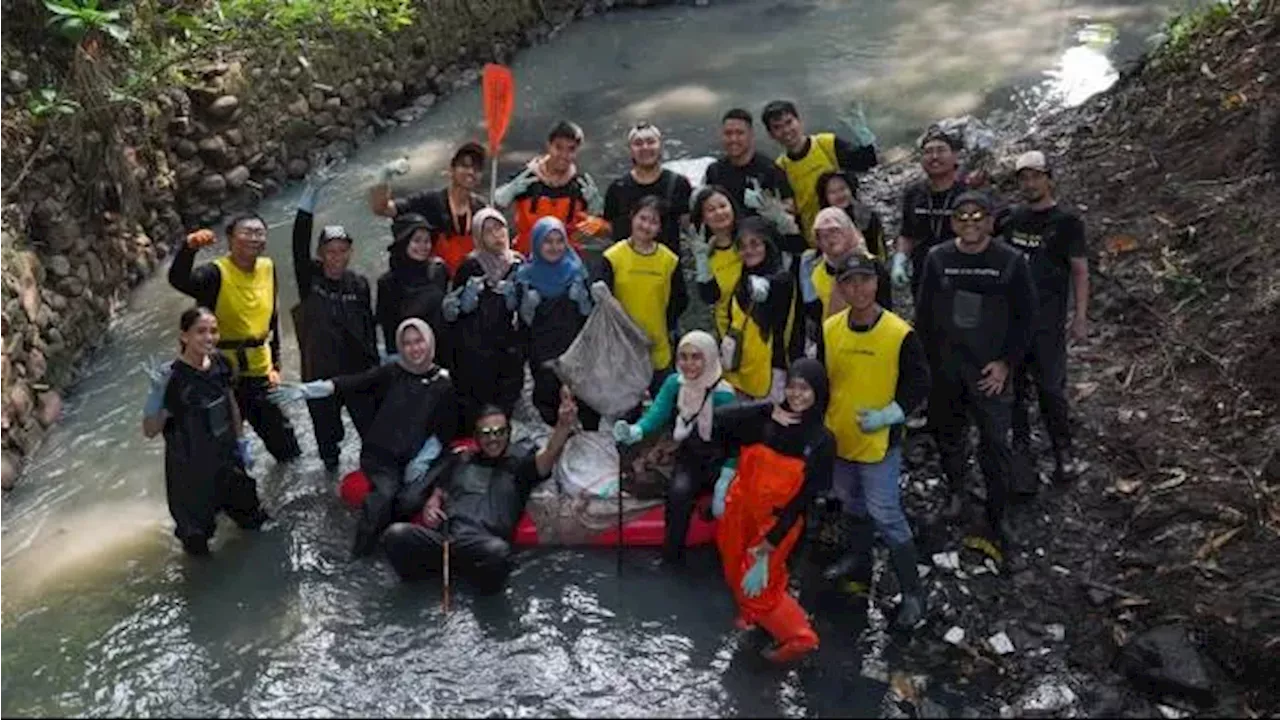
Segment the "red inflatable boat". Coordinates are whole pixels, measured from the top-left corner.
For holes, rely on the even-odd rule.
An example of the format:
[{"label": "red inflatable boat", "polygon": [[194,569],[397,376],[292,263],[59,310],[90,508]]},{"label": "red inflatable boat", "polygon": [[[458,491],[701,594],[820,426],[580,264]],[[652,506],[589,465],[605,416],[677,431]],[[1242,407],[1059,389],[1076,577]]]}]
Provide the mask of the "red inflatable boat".
[{"label": "red inflatable boat", "polygon": [[[577,533],[566,533],[558,529],[545,528],[541,534],[532,514],[527,509],[523,514],[515,532],[514,544],[518,546],[563,545],[577,545],[615,547],[619,542],[617,523],[611,523],[607,529]],[[664,506],[658,505],[625,514],[621,530],[621,544],[625,546],[652,547],[662,546],[665,526]],[[715,523],[704,518],[704,509],[710,504],[710,495],[699,498],[685,542],[691,547],[714,542]],[[370,489],[370,484],[362,470],[357,469],[344,476],[340,484],[339,493],[344,502],[353,509],[359,508]],[[592,503],[616,505],[616,499],[592,499]],[[466,444],[459,443],[454,446],[455,453],[467,448]],[[411,521],[420,525],[422,520],[420,512]]]}]

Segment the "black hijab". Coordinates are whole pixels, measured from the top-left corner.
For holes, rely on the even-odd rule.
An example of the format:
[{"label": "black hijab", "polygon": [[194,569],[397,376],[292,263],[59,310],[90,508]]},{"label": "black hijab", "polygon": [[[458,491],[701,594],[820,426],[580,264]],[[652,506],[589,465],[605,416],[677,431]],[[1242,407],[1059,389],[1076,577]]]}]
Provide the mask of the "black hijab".
[{"label": "black hijab", "polygon": [[768,341],[778,321],[771,312],[772,308],[778,306],[772,293],[780,291],[778,287],[771,288],[770,299],[764,303],[753,303],[750,293],[748,277],[757,276],[770,280],[783,270],[781,253],[778,248],[776,231],[771,223],[762,218],[753,216],[742,220],[737,227],[738,247],[742,248],[740,238],[744,235],[749,235],[763,239],[767,255],[759,265],[748,269],[744,264],[740,278],[734,292],[739,306],[744,309],[750,308],[751,318],[761,330],[763,338]]},{"label": "black hijab", "polygon": [[[790,426],[783,426],[771,420],[766,436],[766,445],[782,454],[793,457],[803,457],[820,441],[825,430],[825,414],[829,401],[829,385],[826,370],[823,364],[816,360],[802,357],[791,364],[787,374],[788,383],[793,377],[805,380],[815,392],[814,404],[802,414],[801,422]],[[784,400],[782,407],[790,411],[789,404]]]},{"label": "black hijab", "polygon": [[410,258],[406,252],[411,238],[417,230],[422,229],[433,233],[433,228],[424,216],[414,213],[397,215],[392,224],[393,243],[387,247],[390,254],[389,266],[394,276],[407,286],[427,284],[430,265],[430,260],[421,261]]}]

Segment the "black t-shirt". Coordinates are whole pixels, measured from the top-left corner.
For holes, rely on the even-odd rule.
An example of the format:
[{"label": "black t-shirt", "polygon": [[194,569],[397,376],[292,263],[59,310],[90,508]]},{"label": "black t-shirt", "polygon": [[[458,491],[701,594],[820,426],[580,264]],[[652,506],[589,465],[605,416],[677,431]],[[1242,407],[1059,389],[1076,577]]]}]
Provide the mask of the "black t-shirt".
[{"label": "black t-shirt", "polygon": [[794,198],[794,193],[784,172],[773,162],[754,152],[751,160],[745,165],[739,167],[726,158],[721,158],[710,165],[706,170],[705,181],[706,185],[720,185],[727,190],[739,209],[746,216],[757,214],[755,210],[744,206],[745,192],[752,178],[757,180],[762,190],[772,191],[784,199]]},{"label": "black t-shirt", "polygon": [[1035,210],[1025,206],[1015,208],[1005,229],[1005,237],[1010,246],[1022,251],[1026,257],[1043,306],[1065,303],[1069,293],[1071,259],[1086,257],[1087,251],[1083,221],[1073,213],[1056,205],[1044,210]]},{"label": "black t-shirt", "polygon": [[452,235],[470,235],[470,218],[476,212],[485,207],[484,201],[473,193],[470,197],[470,210],[467,216],[453,216],[448,200],[448,188],[437,190],[420,192],[395,200],[397,214],[416,213],[424,216],[434,229]]},{"label": "black t-shirt", "polygon": [[678,254],[680,233],[679,218],[689,213],[689,203],[693,188],[685,176],[664,168],[655,183],[641,184],[636,181],[630,172],[615,180],[606,191],[604,213],[605,219],[612,225],[612,237],[614,241],[626,239],[631,233],[631,211],[635,203],[645,196],[652,195],[662,199],[667,206],[667,213],[663,220],[661,241]]},{"label": "black t-shirt", "polygon": [[932,191],[927,180],[913,183],[906,188],[903,195],[900,235],[910,238],[914,243],[912,258],[915,277],[919,278],[926,256],[933,247],[955,237],[951,222],[952,202],[968,188],[957,180],[950,188],[944,191]]}]

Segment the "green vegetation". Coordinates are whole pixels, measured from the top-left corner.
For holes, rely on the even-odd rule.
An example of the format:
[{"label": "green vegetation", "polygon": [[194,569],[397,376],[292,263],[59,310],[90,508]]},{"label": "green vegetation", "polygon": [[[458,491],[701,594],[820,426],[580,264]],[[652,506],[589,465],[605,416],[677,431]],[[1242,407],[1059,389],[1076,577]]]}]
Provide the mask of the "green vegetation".
[{"label": "green vegetation", "polygon": [[1175,16],[1166,23],[1163,33],[1167,39],[1158,51],[1156,59],[1160,64],[1178,65],[1187,59],[1196,38],[1216,31],[1222,28],[1233,16],[1233,6],[1238,2],[1242,4],[1252,4],[1244,0],[1216,0],[1211,3]]},{"label": "green vegetation", "polygon": [[79,103],[61,95],[57,89],[52,87],[44,87],[34,93],[28,102],[27,108],[34,118],[42,120],[55,115],[70,115],[75,113],[80,107]]},{"label": "green vegetation", "polygon": [[52,14],[48,21],[48,25],[56,27],[60,35],[76,43],[82,42],[90,33],[99,32],[105,33],[120,43],[126,43],[130,35],[130,29],[121,23],[122,15],[119,10],[104,10],[99,7],[99,0],[45,0],[44,5]]}]

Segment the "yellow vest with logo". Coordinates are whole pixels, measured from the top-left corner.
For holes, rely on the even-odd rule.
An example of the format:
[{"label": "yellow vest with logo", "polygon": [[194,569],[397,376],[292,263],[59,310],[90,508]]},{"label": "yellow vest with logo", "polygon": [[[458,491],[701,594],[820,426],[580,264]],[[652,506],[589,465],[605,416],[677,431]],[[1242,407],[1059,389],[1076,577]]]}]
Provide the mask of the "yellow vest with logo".
[{"label": "yellow vest with logo", "polygon": [[737,390],[756,399],[762,399],[768,395],[771,387],[772,375],[773,343],[779,340],[775,335],[766,340],[760,327],[740,304],[736,295],[731,291],[727,322],[740,333],[742,346],[740,365],[736,371],[724,371],[724,379]]},{"label": "yellow vest with logo", "polygon": [[[251,377],[265,377],[273,367],[268,338],[272,316],[275,310],[275,298],[274,267],[271,258],[258,258],[252,272],[246,272],[237,267],[227,255],[213,261],[220,274],[220,285],[217,300],[213,310],[218,322],[220,336],[219,347],[236,374]],[[243,344],[240,348],[229,347],[235,344]],[[245,360],[245,367],[241,366],[240,359]]]},{"label": "yellow vest with logo", "polygon": [[786,174],[790,185],[794,193],[797,213],[801,230],[812,247],[811,228],[820,208],[816,185],[819,177],[823,172],[839,170],[835,146],[835,135],[830,132],[810,136],[810,145],[808,153],[798,160],[791,159],[785,152],[777,158],[776,163]]},{"label": "yellow vest with logo", "polygon": [[672,361],[672,351],[668,337],[667,312],[672,286],[672,273],[678,268],[679,258],[668,248],[659,242],[653,254],[645,255],[636,252],[628,240],[621,240],[603,252],[613,271],[613,293],[633,321],[642,328],[653,343],[650,353],[654,370],[668,369]]},{"label": "yellow vest with logo", "polygon": [[886,427],[871,433],[862,433],[856,413],[860,410],[878,410],[895,401],[901,344],[912,328],[904,320],[886,309],[871,329],[861,332],[850,330],[847,309],[825,320],[824,326],[825,359],[830,383],[830,404],[826,414],[826,424],[836,438],[838,458],[851,462],[876,463],[883,460],[888,449],[890,428]]},{"label": "yellow vest with logo", "polygon": [[718,337],[723,337],[728,327],[730,298],[742,274],[742,260],[735,247],[721,249],[712,249],[708,262],[708,266],[719,289],[719,296],[713,308],[713,315]]}]

